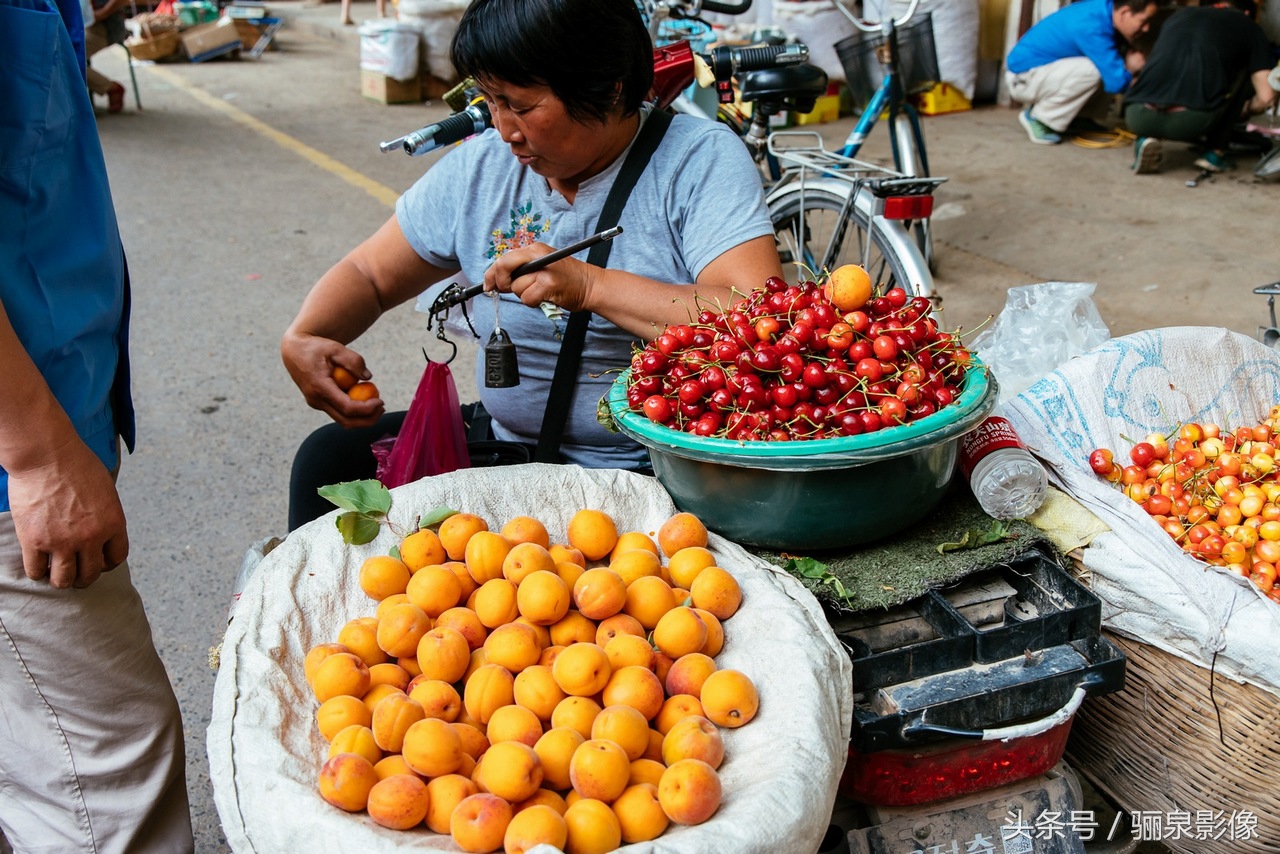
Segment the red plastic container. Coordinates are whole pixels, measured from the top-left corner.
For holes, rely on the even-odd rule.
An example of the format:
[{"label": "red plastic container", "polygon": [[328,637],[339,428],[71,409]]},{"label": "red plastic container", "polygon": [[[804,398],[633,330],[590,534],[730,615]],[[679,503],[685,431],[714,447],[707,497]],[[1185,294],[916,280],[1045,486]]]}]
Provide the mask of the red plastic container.
[{"label": "red plastic container", "polygon": [[977,792],[1020,781],[1045,773],[1062,758],[1074,716],[1038,735],[1011,739],[1007,741],[950,738],[913,748],[894,748],[863,754],[851,746],[847,764],[839,784],[840,794],[858,802],[881,806],[912,806]]}]

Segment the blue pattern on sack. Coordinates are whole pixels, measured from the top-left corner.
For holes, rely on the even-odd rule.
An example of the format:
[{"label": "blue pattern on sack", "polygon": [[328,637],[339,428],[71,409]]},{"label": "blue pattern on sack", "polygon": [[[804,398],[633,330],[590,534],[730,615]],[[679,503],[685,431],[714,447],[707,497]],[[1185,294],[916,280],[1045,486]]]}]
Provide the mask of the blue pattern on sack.
[{"label": "blue pattern on sack", "polygon": [[[1108,432],[1104,435],[1090,428],[1087,411],[1059,370],[1048,374],[1017,397],[1020,406],[1033,410],[1062,460],[1076,461],[1083,466],[1092,449],[1114,445],[1113,429],[1118,425],[1122,434],[1136,442],[1152,432],[1171,433],[1182,423],[1169,409],[1191,409],[1191,403],[1169,377],[1164,335],[1156,329],[1110,340],[1096,349],[1092,358],[1101,365],[1111,363],[1110,374],[1101,390],[1102,410],[1114,422],[1096,425]],[[1240,411],[1243,402],[1229,390],[1242,379],[1254,406],[1261,402],[1280,403],[1280,361],[1269,357],[1244,360],[1232,369],[1227,384],[1185,417],[1185,421],[1216,422],[1222,426],[1250,422],[1266,415],[1266,411]],[[1098,395],[1099,389],[1089,389],[1090,395]]]}]

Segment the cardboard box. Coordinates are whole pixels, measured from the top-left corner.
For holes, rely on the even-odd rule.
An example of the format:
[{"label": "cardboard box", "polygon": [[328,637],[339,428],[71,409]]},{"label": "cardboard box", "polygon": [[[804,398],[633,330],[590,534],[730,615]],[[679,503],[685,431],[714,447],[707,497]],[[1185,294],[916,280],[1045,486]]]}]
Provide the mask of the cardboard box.
[{"label": "cardboard box", "polygon": [[200,62],[241,49],[241,38],[234,21],[229,18],[222,18],[217,21],[198,25],[182,31],[180,36],[184,52],[192,62]]},{"label": "cardboard box", "polygon": [[407,81],[402,81],[365,69],[361,69],[361,92],[365,97],[386,104],[421,102],[422,98],[419,79],[416,77]]}]

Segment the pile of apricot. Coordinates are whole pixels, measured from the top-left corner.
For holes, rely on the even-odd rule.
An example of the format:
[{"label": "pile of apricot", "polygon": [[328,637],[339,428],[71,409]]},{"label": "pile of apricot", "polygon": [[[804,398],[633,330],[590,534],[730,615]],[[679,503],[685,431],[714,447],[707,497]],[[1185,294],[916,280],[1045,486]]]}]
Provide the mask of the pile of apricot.
[{"label": "pile of apricot", "polygon": [[542,842],[573,852],[601,852],[658,837],[672,824],[695,825],[713,816],[722,800],[718,768],[726,757],[721,728],[741,727],[756,716],[760,700],[750,677],[715,662],[726,640],[723,625],[742,604],[742,588],[708,548],[707,529],[693,514],[677,513],[654,532],[622,531],[603,510],[581,509],[572,517],[563,543],[552,543],[544,525],[530,516],[516,516],[494,531],[481,516],[460,512],[404,538],[394,554],[367,558],[359,572],[360,587],[377,603],[375,614],[346,622],[335,642],[317,645],[305,656],[304,672],[319,704],[315,721],[329,748],[317,780],[324,801],[389,828],[448,834],[464,852],[523,852]]}]

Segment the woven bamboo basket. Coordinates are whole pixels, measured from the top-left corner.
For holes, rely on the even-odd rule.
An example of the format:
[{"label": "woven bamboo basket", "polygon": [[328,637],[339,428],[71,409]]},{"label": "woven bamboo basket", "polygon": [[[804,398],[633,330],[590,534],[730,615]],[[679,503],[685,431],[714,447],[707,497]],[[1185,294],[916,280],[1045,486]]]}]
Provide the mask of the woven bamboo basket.
[{"label": "woven bamboo basket", "polygon": [[1261,689],[1218,676],[1211,679],[1210,671],[1148,644],[1104,632],[1128,657],[1124,690],[1087,700],[1077,713],[1067,750],[1068,761],[1126,812],[1157,812],[1168,832],[1169,814],[1190,814],[1194,829],[1197,811],[1221,811],[1227,823],[1234,813],[1251,812],[1257,819],[1256,836],[1248,841],[1233,840],[1229,831],[1219,839],[1206,839],[1195,833],[1182,839],[1166,838],[1160,842],[1178,854],[1232,854],[1280,852],[1280,698]]}]

